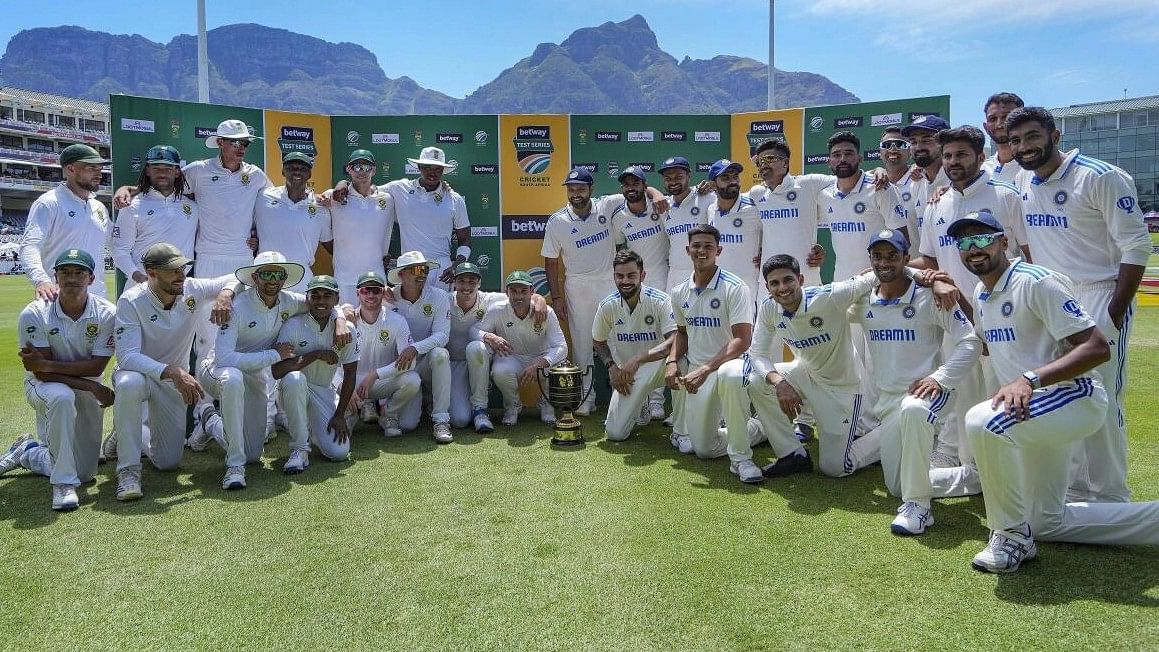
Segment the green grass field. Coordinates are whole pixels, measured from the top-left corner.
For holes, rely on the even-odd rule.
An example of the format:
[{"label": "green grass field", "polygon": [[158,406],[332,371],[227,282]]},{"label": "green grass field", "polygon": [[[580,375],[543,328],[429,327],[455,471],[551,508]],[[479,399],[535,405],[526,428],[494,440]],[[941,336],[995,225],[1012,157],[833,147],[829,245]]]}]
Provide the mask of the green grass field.
[{"label": "green grass field", "polygon": [[[180,473],[144,472],[146,498],[126,505],[115,501],[111,464],[84,491],[80,510],[62,515],[50,511],[48,480],[18,471],[0,481],[0,648],[18,650],[133,649],[661,650],[854,649],[1155,649],[1159,642],[1159,548],[1041,544],[1039,558],[1010,578],[979,574],[968,565],[986,539],[981,498],[947,500],[935,505],[936,526],[923,538],[901,539],[887,531],[898,502],[886,494],[877,466],[840,481],[812,474],[753,488],[739,484],[721,460],[705,462],[675,453],[658,423],[627,443],[611,444],[597,435],[599,419],[587,419],[590,442],[581,450],[552,450],[548,431],[529,419],[517,428],[485,436],[457,432],[457,444],[436,448],[425,431],[389,441],[361,429],[348,464],[319,462],[301,477],[280,474],[287,439],[280,435],[242,493],[221,491],[222,452],[189,454]],[[1140,310],[1133,340],[1128,407],[1131,430],[1130,482],[1137,499],[1159,499],[1159,428],[1153,423],[1159,379],[1159,309]],[[16,316],[31,292],[22,278],[0,278],[0,332],[9,352],[0,370],[0,389],[6,397],[0,429],[6,437],[32,428],[32,414],[23,397],[15,329]],[[771,455],[767,446],[756,449],[760,463]]]}]

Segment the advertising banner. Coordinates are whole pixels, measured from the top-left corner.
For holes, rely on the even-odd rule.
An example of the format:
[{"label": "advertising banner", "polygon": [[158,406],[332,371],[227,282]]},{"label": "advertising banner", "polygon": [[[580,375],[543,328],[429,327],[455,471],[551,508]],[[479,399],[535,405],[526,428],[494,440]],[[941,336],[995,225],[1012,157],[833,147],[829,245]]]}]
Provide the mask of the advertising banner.
[{"label": "advertising banner", "polygon": [[733,114],[731,118],[731,133],[729,158],[745,166],[745,170],[741,177],[741,190],[746,190],[761,181],[756,169],[751,159],[758,145],[768,140],[776,140],[786,143],[792,153],[788,172],[794,175],[801,174],[803,163],[803,109],[784,109],[775,111],[767,111]]}]

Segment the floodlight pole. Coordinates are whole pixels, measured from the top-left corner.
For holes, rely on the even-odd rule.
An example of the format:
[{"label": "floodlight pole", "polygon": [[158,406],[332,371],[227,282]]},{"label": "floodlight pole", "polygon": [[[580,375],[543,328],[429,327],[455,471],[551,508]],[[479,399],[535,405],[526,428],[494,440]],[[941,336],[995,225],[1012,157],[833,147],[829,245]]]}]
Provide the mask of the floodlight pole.
[{"label": "floodlight pole", "polygon": [[768,40],[768,96],[767,101],[769,110],[773,110],[775,106],[774,43],[774,19],[775,15],[774,8],[775,0],[769,0],[769,17]]},{"label": "floodlight pole", "polygon": [[205,0],[197,0],[198,36],[198,102],[203,103],[209,103],[209,82],[206,25],[205,12]]}]

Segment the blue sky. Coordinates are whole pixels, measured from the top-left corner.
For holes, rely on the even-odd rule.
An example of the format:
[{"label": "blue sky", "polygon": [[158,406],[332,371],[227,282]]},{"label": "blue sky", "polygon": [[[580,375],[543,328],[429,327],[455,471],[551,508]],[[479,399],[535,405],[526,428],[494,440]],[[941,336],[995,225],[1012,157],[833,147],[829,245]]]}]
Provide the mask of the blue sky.
[{"label": "blue sky", "polygon": [[[777,0],[777,68],[821,73],[866,101],[941,94],[952,95],[952,122],[980,124],[981,104],[992,91],[1012,90],[1031,103],[1050,107],[1119,98],[1159,94],[1159,32],[1159,2],[1152,0],[960,0],[932,10],[933,3],[884,3],[874,0]],[[531,52],[539,42],[560,42],[576,29],[643,14],[658,36],[660,46],[677,58],[735,54],[767,61],[768,0],[736,0],[718,4],[698,0],[575,1],[475,0],[398,1],[206,0],[208,27],[248,21],[288,29],[328,40],[356,42],[374,52],[388,77],[409,76],[424,86],[461,98]],[[70,24],[113,33],[138,33],[159,43],[196,30],[195,0],[106,0],[98,4],[67,0],[37,0],[33,2],[4,2],[0,44],[22,29]]]}]

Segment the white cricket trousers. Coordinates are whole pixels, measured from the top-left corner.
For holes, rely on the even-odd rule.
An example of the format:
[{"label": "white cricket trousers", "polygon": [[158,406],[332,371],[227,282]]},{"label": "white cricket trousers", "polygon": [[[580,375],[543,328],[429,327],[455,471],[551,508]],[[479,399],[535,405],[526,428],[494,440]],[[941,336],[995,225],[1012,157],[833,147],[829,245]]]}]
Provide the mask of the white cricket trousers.
[{"label": "white cricket trousers", "polygon": [[[571,361],[585,373],[584,388],[585,395],[591,387],[594,374],[585,374],[595,359],[593,346],[592,329],[599,302],[615,290],[610,270],[605,274],[586,276],[567,276],[565,280],[565,291],[568,315],[567,323],[569,338],[569,350]],[[594,392],[587,400],[595,401]]]},{"label": "white cricket trousers", "polygon": [[[431,416],[433,423],[450,422],[451,372],[450,362],[448,350],[442,347],[437,347],[418,357],[413,368],[421,377],[422,385],[430,396],[432,405]],[[416,428],[422,416],[423,397],[419,395],[410,400],[403,408],[400,414],[400,428],[408,432]]]},{"label": "white cricket trousers", "polygon": [[614,441],[622,441],[627,439],[636,425],[636,420],[642,408],[650,399],[651,394],[658,389],[662,391],[665,384],[665,357],[659,360],[645,363],[638,368],[629,394],[624,395],[617,391],[613,391],[604,424],[607,438]]},{"label": "white cricket trousers", "polygon": [[[710,459],[727,455],[732,463],[752,459],[753,440],[749,435],[748,425],[750,402],[744,387],[745,359],[734,359],[723,364],[693,393],[683,389],[673,393],[682,395],[683,426],[692,443],[695,454],[702,459]],[[720,417],[723,412],[726,428],[720,429]],[[685,367],[681,374],[689,373]]]},{"label": "white cricket trousers", "polygon": [[[279,382],[282,400],[286,414],[290,440],[289,444],[290,450],[309,450],[311,443],[327,458],[334,461],[343,461],[349,456],[350,438],[342,443],[336,442],[328,424],[338,405],[338,394],[331,385],[311,385],[301,371],[293,371],[286,374]],[[347,414],[346,418],[348,429],[353,431],[355,416]]]},{"label": "white cricket trousers", "polygon": [[[491,377],[495,385],[502,395],[505,409],[520,402],[519,377],[522,372],[537,359],[544,356],[537,354],[510,354],[503,356],[494,356],[491,362]],[[535,382],[539,382],[538,377]]]},{"label": "white cricket trousers", "polygon": [[1159,544],[1159,501],[1139,503],[1066,503],[1066,492],[1073,444],[1094,435],[1104,423],[1108,400],[1106,391],[1092,375],[1060,383],[1034,391],[1029,404],[1030,419],[1018,421],[1006,415],[1002,407],[993,409],[989,400],[970,408],[966,418],[966,432],[972,443],[982,481],[988,528],[997,531],[1024,531],[1027,524],[1035,539],[1095,544]]},{"label": "white cricket trousers", "polygon": [[147,406],[147,421],[150,432],[147,454],[155,467],[160,470],[176,469],[182,459],[186,436],[187,406],[170,380],[158,380],[135,371],[117,370],[113,374],[115,396],[114,405],[114,428],[117,433],[117,471],[140,468],[142,441],[143,412]]},{"label": "white cricket trousers", "polygon": [[[403,407],[409,404],[413,398],[420,395],[421,389],[421,379],[417,371],[413,369],[401,372],[396,369],[392,368],[387,374],[374,382],[368,393],[368,400],[373,400],[377,402],[380,408],[380,415],[393,417],[397,419]],[[385,419],[379,419],[378,424],[385,430],[386,424]],[[358,384],[364,379],[365,374],[359,374],[357,378]]]},{"label": "white cricket trousers", "polygon": [[[823,473],[832,477],[842,477],[880,460],[880,428],[859,437],[863,398],[861,394],[828,387],[815,382],[798,360],[774,364],[775,370],[798,392],[804,403],[810,405],[816,420],[816,434],[819,446],[819,468]],[[766,435],[778,459],[798,450],[801,446],[795,435],[794,422],[781,410],[774,387],[756,372],[747,369],[748,394]]]},{"label": "white cricket trousers", "polygon": [[267,392],[266,381],[269,367],[247,373],[233,367],[218,367],[203,363],[197,378],[207,393],[220,401],[225,441],[221,443],[225,449],[225,467],[240,466],[259,462],[264,448],[267,429]]},{"label": "white cricket trousers", "polygon": [[41,461],[34,470],[49,476],[51,484],[77,486],[92,479],[97,469],[103,424],[101,408],[94,395],[86,391],[76,391],[62,383],[45,382],[29,377],[24,382],[26,399],[34,409],[37,421],[37,432],[44,434],[50,459]]},{"label": "white cricket trousers", "polygon": [[465,351],[466,361],[452,361],[452,385],[451,422],[453,427],[465,427],[471,424],[474,410],[487,409],[489,402],[489,391],[493,353],[487,345],[480,341],[472,341],[467,344]]}]

